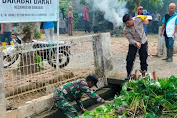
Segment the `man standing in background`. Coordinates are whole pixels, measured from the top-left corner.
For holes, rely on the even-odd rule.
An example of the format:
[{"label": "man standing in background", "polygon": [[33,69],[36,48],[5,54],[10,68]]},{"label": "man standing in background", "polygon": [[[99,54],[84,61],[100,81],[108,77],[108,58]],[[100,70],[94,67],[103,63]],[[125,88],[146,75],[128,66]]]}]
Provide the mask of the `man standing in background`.
[{"label": "man standing in background", "polygon": [[72,20],[74,20],[73,11],[73,7],[71,6],[69,6],[69,7],[68,11],[69,9],[68,14],[68,35],[71,36],[73,35],[73,25],[74,21]]},{"label": "man standing in background", "polygon": [[169,6],[169,13],[165,15],[162,21],[163,25],[162,23],[162,27],[160,35],[162,38],[163,32],[164,30],[165,42],[167,50],[167,55],[165,59],[162,59],[167,61],[165,62],[172,62],[173,60],[172,56],[173,57],[174,44],[175,36],[177,29],[177,14],[175,13],[176,7],[177,6],[173,3],[172,2]]},{"label": "man standing in background", "polygon": [[[142,10],[145,9],[141,6],[140,5],[137,9],[137,15],[143,15],[143,14]],[[135,14],[135,16],[136,16],[136,15]]]},{"label": "man standing in background", "polygon": [[89,7],[87,4],[84,11],[84,16],[85,28],[85,32],[86,34],[88,30],[89,34],[91,31],[90,30],[90,26],[89,22],[90,22],[88,9]]},{"label": "man standing in background", "polygon": [[[137,15],[144,15],[142,11],[145,9],[141,6],[139,6],[137,10]],[[147,28],[143,22],[143,26],[146,34],[147,36]]]},{"label": "man standing in background", "polygon": [[98,33],[98,24],[99,26],[98,17],[98,12],[96,11],[94,11],[93,16],[93,23],[92,21],[93,25],[93,29],[94,33]]},{"label": "man standing in background", "polygon": [[50,42],[50,37],[53,43],[54,41],[54,22],[45,22],[45,27],[46,41],[49,42]]},{"label": "man standing in background", "polygon": [[153,17],[152,24],[152,31],[155,35],[156,34],[158,33],[159,25],[159,21],[161,21],[161,16],[156,10],[155,13],[151,16]]}]

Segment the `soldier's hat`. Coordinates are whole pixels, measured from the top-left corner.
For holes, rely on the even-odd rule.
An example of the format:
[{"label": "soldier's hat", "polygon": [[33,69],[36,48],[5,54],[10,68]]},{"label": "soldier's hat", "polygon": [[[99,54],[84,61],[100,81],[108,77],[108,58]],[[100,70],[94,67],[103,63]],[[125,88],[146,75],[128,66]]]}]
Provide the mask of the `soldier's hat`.
[{"label": "soldier's hat", "polygon": [[98,80],[98,78],[93,74],[91,74],[86,77],[86,81],[90,81],[94,83],[94,85],[98,88],[97,84]]}]

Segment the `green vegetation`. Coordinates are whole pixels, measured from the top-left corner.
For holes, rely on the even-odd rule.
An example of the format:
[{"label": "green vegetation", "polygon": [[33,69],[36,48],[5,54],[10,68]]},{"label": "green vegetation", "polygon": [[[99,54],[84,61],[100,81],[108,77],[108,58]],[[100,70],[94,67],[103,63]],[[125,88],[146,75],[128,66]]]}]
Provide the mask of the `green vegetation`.
[{"label": "green vegetation", "polygon": [[[59,6],[60,8],[64,8],[65,12],[64,10],[64,13],[66,17],[68,13],[68,7],[71,6],[72,6],[72,1],[68,2],[68,0],[61,0]],[[60,10],[60,12],[61,12],[61,11]]]},{"label": "green vegetation", "polygon": [[[64,12],[65,17],[67,18],[68,14],[68,8],[69,6],[73,6],[72,1],[68,2],[68,0],[61,0],[60,3],[59,7],[61,8],[59,9],[64,8],[65,11]],[[73,11],[74,21],[73,25],[75,29],[79,23],[80,19],[80,18],[78,14],[74,9]],[[60,11],[61,13],[61,10]]]},{"label": "green vegetation", "polygon": [[34,52],[35,58],[35,63],[37,63],[37,70],[38,72],[41,71],[41,70],[44,66],[44,64],[41,56],[38,55],[37,52]]},{"label": "green vegetation", "polygon": [[33,38],[37,39],[41,38],[42,34],[39,32],[38,32],[36,28],[34,29]]},{"label": "green vegetation", "polygon": [[[141,2],[145,2],[144,1],[153,3],[155,6],[157,3],[160,4],[158,2],[161,0],[117,0],[120,1],[124,1],[133,2],[134,4],[135,9],[137,9],[138,6],[140,6]],[[153,6],[152,3],[151,6]]]},{"label": "green vegetation", "polygon": [[146,118],[166,117],[177,117],[177,78],[173,76],[169,77],[171,78],[163,79],[158,79],[158,83],[154,80],[150,80],[149,82],[148,78],[139,80],[137,81],[133,80],[124,84],[122,88],[120,96],[115,96],[114,102],[111,104],[105,104],[105,107],[95,108],[97,109],[93,112],[86,111],[83,116],[79,116],[79,118],[117,118],[128,117],[143,116]]},{"label": "green vegetation", "polygon": [[89,4],[84,0],[80,0],[80,4],[83,5]]}]

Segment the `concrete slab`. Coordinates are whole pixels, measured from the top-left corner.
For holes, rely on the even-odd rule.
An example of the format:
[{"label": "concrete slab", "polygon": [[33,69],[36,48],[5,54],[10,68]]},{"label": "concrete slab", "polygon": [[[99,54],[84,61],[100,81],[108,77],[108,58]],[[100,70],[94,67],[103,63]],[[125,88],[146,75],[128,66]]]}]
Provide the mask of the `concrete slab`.
[{"label": "concrete slab", "polygon": [[123,80],[122,80],[118,78],[108,78],[108,84],[112,84],[121,85],[127,81]]}]

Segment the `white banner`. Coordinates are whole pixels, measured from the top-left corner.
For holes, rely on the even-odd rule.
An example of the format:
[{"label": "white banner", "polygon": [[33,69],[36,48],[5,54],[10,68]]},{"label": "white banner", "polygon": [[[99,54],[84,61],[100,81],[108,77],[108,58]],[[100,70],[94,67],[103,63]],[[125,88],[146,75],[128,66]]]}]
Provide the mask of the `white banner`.
[{"label": "white banner", "polygon": [[0,23],[8,23],[25,22],[34,22],[51,21],[56,21],[58,20],[58,16],[59,8],[58,10],[59,5],[59,1],[57,0],[0,0]]}]

